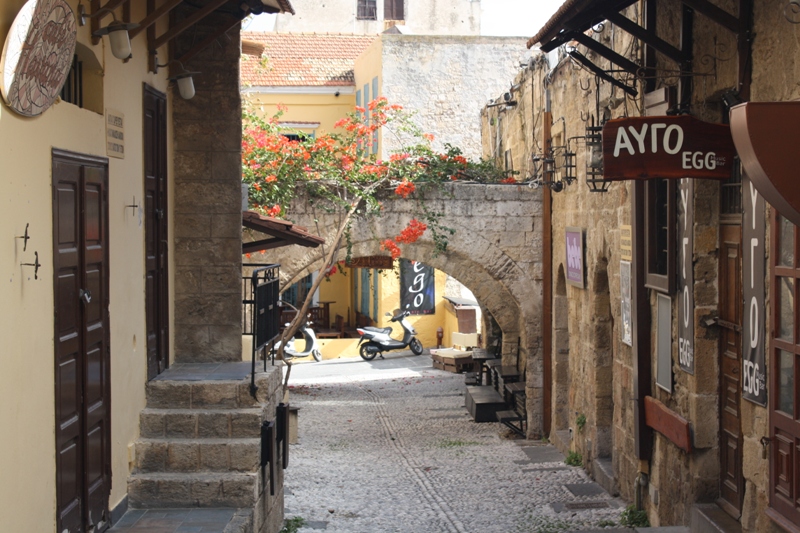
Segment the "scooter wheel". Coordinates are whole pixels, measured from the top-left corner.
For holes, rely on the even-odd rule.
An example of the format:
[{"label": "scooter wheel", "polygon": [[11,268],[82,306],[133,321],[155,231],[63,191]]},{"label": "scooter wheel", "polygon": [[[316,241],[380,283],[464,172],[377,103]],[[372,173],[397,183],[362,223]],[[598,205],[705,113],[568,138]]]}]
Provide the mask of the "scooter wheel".
[{"label": "scooter wheel", "polygon": [[410,342],[409,346],[412,352],[416,355],[421,355],[423,352],[423,347],[420,341],[416,338],[415,338]]},{"label": "scooter wheel", "polygon": [[317,361],[318,362],[322,360],[321,352],[318,350],[316,349],[312,351],[312,355],[316,362]]},{"label": "scooter wheel", "polygon": [[377,356],[378,352],[374,352],[370,353],[367,349],[369,345],[365,344],[360,347],[360,351],[359,352],[361,357],[366,361],[371,361]]}]

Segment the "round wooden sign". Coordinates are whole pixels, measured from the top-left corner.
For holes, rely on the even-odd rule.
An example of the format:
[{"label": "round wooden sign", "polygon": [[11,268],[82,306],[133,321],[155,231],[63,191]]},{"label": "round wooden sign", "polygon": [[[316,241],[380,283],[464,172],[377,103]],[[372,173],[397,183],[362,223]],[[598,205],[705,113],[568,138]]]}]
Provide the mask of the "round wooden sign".
[{"label": "round wooden sign", "polygon": [[77,36],[76,16],[65,0],[29,0],[19,12],[9,31],[0,61],[0,71],[2,75],[0,82],[0,92],[10,108],[23,116],[36,116],[48,109],[59,95],[72,65]]}]

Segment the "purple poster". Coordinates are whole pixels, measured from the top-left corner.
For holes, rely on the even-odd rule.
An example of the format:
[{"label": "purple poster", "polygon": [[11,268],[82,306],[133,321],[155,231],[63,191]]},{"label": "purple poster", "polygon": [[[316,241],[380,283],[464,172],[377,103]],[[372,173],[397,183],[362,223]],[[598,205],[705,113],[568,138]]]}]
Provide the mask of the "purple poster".
[{"label": "purple poster", "polygon": [[581,228],[566,227],[566,253],[567,257],[566,282],[582,289],[584,288],[584,264],[583,241],[583,233]]}]

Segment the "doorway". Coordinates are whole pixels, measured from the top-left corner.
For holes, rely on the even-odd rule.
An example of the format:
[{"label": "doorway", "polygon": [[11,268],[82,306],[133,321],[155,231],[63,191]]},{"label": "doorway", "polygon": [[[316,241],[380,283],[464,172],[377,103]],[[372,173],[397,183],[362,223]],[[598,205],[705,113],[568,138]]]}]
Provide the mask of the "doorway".
[{"label": "doorway", "polygon": [[107,205],[108,167],[107,160],[53,149],[52,160],[53,198],[55,346],[55,376],[57,531],[85,532],[93,529],[96,533],[108,527],[108,503],[111,473],[110,447],[110,377],[108,263],[108,218]]},{"label": "doorway", "polygon": [[145,262],[147,365],[147,379],[152,379],[165,370],[169,365],[168,248],[167,213],[167,156],[166,119],[166,95],[144,84],[144,164],[145,200],[144,204],[145,230]]},{"label": "doorway", "polygon": [[742,438],[740,409],[741,395],[740,369],[742,365],[741,332],[742,283],[741,278],[741,225],[720,225],[719,308],[720,341],[719,348],[719,415],[720,419],[719,438],[720,462],[720,506],[736,519],[740,518],[744,484],[742,472]]}]

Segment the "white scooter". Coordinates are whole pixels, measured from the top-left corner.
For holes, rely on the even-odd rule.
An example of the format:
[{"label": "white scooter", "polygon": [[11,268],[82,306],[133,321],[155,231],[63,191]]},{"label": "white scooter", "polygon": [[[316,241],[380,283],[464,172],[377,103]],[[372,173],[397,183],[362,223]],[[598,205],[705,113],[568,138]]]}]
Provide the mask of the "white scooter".
[{"label": "white scooter", "polygon": [[424,351],[421,343],[415,336],[418,332],[404,319],[411,314],[407,309],[394,316],[388,313],[385,315],[392,317],[390,321],[395,322],[399,321],[404,331],[404,335],[402,340],[396,340],[390,337],[393,330],[391,327],[385,328],[369,327],[357,328],[357,331],[361,337],[358,344],[360,347],[359,351],[360,355],[364,360],[369,361],[373,360],[378,354],[382,356],[383,352],[394,350],[400,350],[409,347],[415,355],[419,355]]},{"label": "white scooter", "polygon": [[[302,334],[305,343],[305,347],[303,351],[299,351],[295,348],[297,339],[295,338],[289,339],[284,350],[284,360],[289,360],[298,357],[304,357],[311,355],[318,363],[322,358],[317,338],[312,328],[313,322],[309,321],[297,331]],[[281,341],[275,343],[273,354],[277,354]],[[289,327],[289,322],[284,326]]]}]

